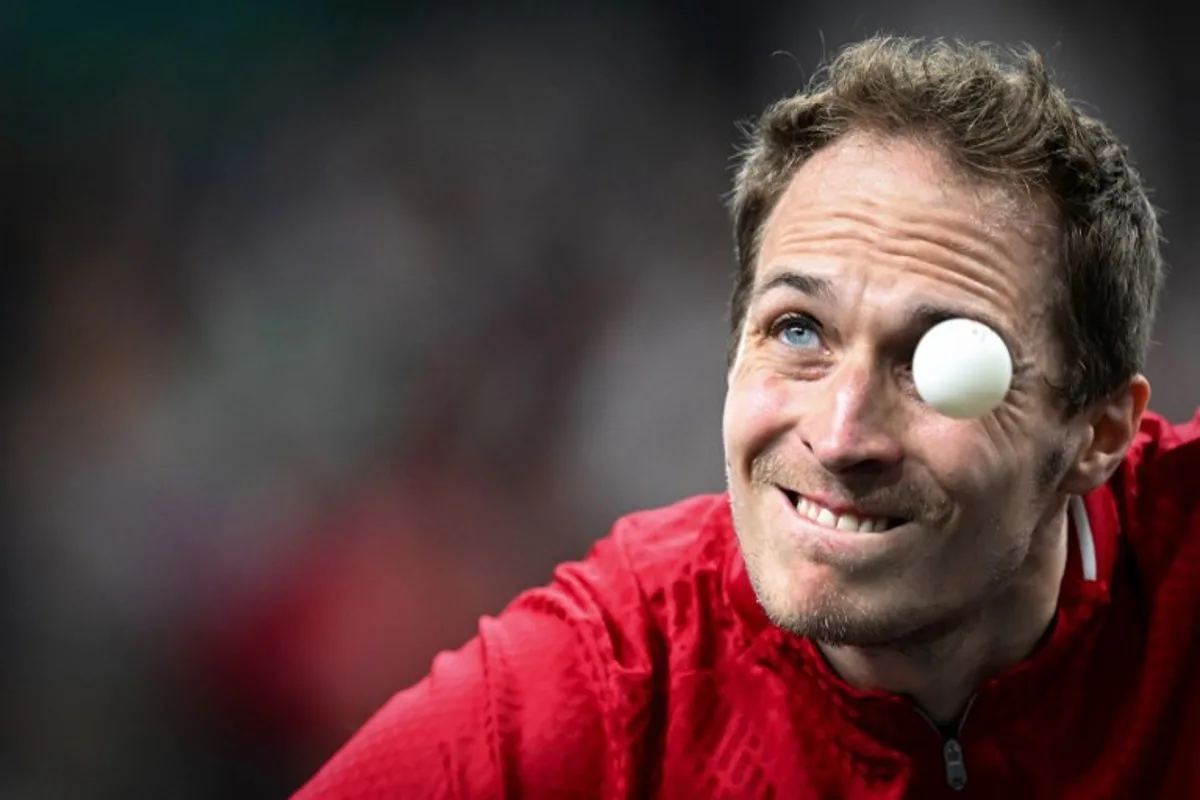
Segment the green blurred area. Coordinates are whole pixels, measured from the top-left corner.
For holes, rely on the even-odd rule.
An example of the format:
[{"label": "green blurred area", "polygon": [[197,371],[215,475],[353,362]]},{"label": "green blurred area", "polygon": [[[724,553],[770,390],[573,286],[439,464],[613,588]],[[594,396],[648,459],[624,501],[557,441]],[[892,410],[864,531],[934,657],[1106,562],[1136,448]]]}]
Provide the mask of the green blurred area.
[{"label": "green blurred area", "polygon": [[237,94],[247,79],[268,66],[301,69],[307,74],[329,74],[355,62],[355,56],[383,26],[393,34],[414,11],[402,3],[389,6],[328,0],[206,0],[202,3],[172,3],[126,0],[101,4],[79,0],[36,0],[4,4],[0,11],[0,85],[3,89],[4,126],[13,132],[44,134],[63,130],[118,110],[128,93],[147,91],[184,98],[190,116],[213,112]]}]

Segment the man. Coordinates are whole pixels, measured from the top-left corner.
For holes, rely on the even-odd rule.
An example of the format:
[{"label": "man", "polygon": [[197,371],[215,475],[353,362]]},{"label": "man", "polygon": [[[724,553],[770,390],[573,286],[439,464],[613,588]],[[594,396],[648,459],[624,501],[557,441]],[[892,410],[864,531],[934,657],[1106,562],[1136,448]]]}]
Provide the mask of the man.
[{"label": "man", "polygon": [[[732,197],[738,260],[724,430],[728,492],[625,517],[583,562],[560,567],[551,586],[524,594],[459,652],[438,656],[427,679],[392,699],[304,789],[299,797],[899,798],[974,797],[1116,798],[1193,796],[1200,786],[1200,421],[1174,427],[1146,411],[1150,390],[1142,370],[1162,274],[1157,218],[1120,142],[1100,123],[1072,107],[1033,52],[1006,60],[980,47],[877,37],[842,51],[811,90],[767,109],[745,150]],[[950,419],[924,404],[914,387],[910,359],[923,333],[944,318],[983,320],[1007,342],[1016,368],[1003,404],[979,419]]]}]

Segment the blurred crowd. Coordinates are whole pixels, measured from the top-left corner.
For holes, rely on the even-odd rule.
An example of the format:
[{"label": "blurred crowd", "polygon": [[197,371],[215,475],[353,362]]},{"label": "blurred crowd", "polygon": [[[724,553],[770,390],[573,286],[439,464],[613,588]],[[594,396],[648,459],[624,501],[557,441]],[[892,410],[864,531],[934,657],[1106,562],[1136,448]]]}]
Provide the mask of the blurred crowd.
[{"label": "blurred crowd", "polygon": [[0,174],[3,178],[3,536],[0,540],[0,699],[0,797],[281,797],[297,785],[391,693],[420,677],[435,651],[457,645],[520,589],[546,581],[555,562],[582,555],[618,514],[722,486],[719,431],[732,245],[723,205],[739,120],[802,83],[825,52],[875,29],[1032,43],[1048,50],[1066,83],[1124,135],[1163,209],[1172,274],[1151,369],[1158,409],[1178,419],[1200,405],[1200,359],[1194,356],[1197,228],[1195,68],[1148,11],[1073,3],[895,4],[660,3],[582,4],[552,15],[480,5],[422,11],[315,2],[269,3],[253,13],[229,1],[178,14],[131,1],[102,11],[62,1],[0,11]]}]

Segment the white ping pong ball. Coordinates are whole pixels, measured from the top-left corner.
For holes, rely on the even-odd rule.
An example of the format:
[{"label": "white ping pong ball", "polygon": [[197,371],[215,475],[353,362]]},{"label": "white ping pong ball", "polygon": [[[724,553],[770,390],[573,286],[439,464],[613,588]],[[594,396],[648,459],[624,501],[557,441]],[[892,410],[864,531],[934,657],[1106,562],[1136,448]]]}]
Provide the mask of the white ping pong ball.
[{"label": "white ping pong ball", "polygon": [[913,357],[912,372],[917,391],[924,402],[943,415],[958,419],[968,419],[983,416],[1002,402],[1010,387],[1013,370],[1012,359],[1007,347],[998,334],[989,327],[973,320],[955,318],[939,323],[928,330],[918,344]]}]

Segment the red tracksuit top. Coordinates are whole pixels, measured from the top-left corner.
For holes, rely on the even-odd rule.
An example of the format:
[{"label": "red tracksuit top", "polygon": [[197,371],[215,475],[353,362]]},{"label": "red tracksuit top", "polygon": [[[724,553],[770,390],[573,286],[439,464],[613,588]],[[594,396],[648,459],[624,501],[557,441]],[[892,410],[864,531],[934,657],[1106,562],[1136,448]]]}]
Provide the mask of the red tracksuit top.
[{"label": "red tracksuit top", "polygon": [[524,593],[497,617],[481,619],[478,636],[458,651],[438,655],[427,678],[393,697],[295,797],[300,798],[683,798],[690,800],[725,798],[1089,798],[1200,798],[1200,416],[1178,427],[1150,414],[1115,478],[1074,507],[1068,562],[1053,633],[1028,660],[983,683],[954,738],[943,738],[904,697],[852,689],[832,672],[810,641],[787,634],[766,621],[749,586],[733,532],[727,496],[702,496],[622,518],[582,561],[559,566],[549,586]]}]

